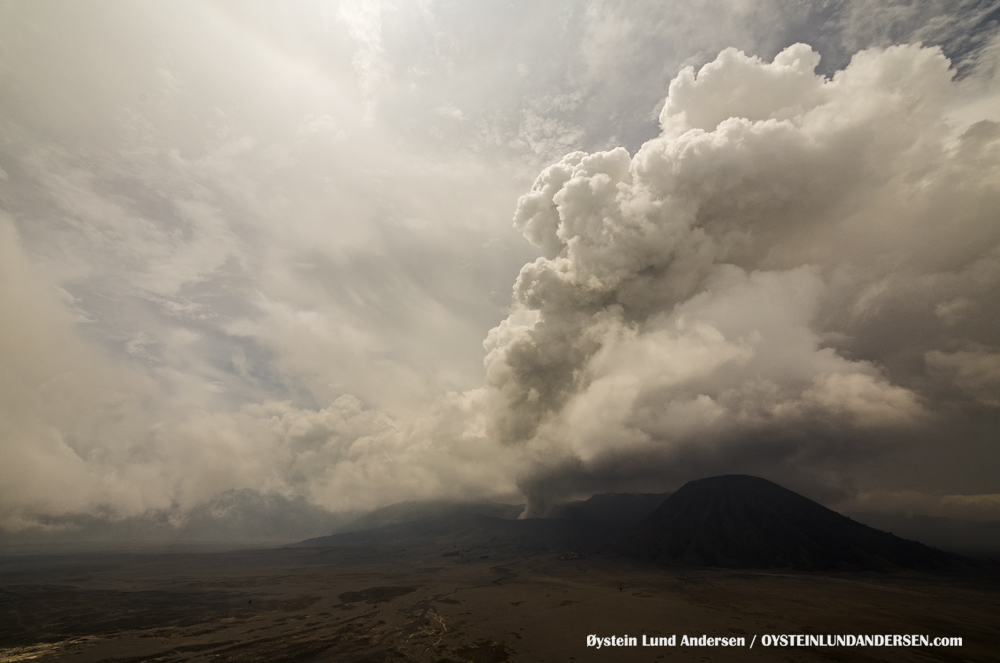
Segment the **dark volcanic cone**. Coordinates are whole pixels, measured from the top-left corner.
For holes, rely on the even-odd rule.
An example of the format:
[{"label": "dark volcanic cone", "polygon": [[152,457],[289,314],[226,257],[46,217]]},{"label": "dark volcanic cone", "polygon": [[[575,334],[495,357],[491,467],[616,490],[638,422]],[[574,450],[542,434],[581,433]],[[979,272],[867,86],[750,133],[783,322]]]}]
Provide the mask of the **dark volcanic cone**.
[{"label": "dark volcanic cone", "polygon": [[744,568],[790,568],[804,570],[888,570],[902,568],[941,568],[959,560],[957,556],[866,526],[767,480],[750,476],[730,475],[690,481],[670,497],[642,523],[621,549],[625,554],[654,562]]}]

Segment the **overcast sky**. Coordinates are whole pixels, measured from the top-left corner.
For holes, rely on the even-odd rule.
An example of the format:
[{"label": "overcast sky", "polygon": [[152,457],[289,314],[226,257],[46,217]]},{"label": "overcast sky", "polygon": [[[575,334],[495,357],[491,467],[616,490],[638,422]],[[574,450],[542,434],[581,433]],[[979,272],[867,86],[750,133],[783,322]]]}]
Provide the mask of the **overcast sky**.
[{"label": "overcast sky", "polygon": [[693,478],[733,472],[762,475],[834,507],[1000,520],[1000,53],[998,2],[775,1],[619,2],[469,2],[346,0],[339,2],[32,2],[0,4],[0,527],[15,531],[77,514],[114,519],[154,512],[182,514],[230,489],[253,489],[341,512],[424,498],[525,500],[534,516],[552,503],[606,491],[667,491]]}]

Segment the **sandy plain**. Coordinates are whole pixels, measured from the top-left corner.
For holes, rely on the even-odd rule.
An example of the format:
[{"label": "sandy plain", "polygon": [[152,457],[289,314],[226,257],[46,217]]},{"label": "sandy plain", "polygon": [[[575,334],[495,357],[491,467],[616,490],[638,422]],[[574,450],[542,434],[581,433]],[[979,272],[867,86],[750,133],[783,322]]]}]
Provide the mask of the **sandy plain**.
[{"label": "sandy plain", "polygon": [[[656,567],[614,559],[485,549],[448,550],[435,547],[396,549],[356,548],[252,550],[209,553],[105,553],[0,557],[0,663],[28,660],[119,663],[144,661],[235,662],[305,661],[475,663],[597,661],[1000,661],[1000,578],[988,571],[956,575],[900,574],[823,574]],[[964,638],[962,647],[872,648],[815,647],[781,648],[760,646],[763,634],[921,634]],[[588,634],[656,637],[674,635],[757,638],[753,647],[587,647]]]}]

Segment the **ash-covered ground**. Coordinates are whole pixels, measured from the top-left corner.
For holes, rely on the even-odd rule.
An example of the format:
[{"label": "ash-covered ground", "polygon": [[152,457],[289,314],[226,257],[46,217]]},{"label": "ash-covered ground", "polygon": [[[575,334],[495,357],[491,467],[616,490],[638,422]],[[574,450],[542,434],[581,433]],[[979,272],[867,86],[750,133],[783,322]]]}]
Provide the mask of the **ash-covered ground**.
[{"label": "ash-covered ground", "polygon": [[[503,661],[984,661],[999,660],[1000,579],[985,567],[935,574],[914,571],[824,573],[655,566],[618,558],[479,546],[458,549],[433,544],[402,549],[363,545],[206,553],[102,553],[0,558],[0,661],[139,662],[399,661],[496,663]],[[921,634],[964,638],[961,648],[763,648],[759,642],[764,633],[840,634]],[[587,648],[589,634],[643,636],[758,636],[754,648],[680,647]]]}]

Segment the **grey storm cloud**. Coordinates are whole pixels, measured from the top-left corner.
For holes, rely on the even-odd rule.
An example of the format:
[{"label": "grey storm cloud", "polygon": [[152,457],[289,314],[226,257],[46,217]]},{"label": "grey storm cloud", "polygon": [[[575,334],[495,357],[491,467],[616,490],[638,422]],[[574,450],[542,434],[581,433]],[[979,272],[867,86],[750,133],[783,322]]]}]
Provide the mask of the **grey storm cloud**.
[{"label": "grey storm cloud", "polygon": [[530,504],[526,515],[544,514],[549,503],[608,490],[665,490],[709,473],[740,471],[775,478],[828,504],[930,514],[1000,514],[995,431],[1000,424],[1000,51],[993,2],[538,2],[497,5],[379,0],[346,0],[331,6],[228,3],[7,3],[0,7],[0,505],[0,528],[9,531],[87,528],[96,520],[206,530],[205,510],[227,495],[247,497],[246,513],[303,508],[348,513],[411,499],[495,499]]}]

